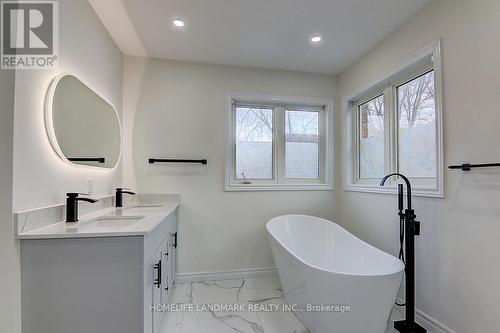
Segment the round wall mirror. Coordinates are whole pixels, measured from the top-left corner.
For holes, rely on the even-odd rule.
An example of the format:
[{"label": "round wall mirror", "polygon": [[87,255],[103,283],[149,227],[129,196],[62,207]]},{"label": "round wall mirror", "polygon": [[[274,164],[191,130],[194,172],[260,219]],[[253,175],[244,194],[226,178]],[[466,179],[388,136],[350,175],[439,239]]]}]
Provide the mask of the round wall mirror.
[{"label": "round wall mirror", "polygon": [[45,110],[45,124],[50,141],[54,149],[61,158],[69,163],[94,167],[114,169],[120,160],[122,139],[120,121],[116,109],[108,102],[76,77],[72,75],[63,74],[56,77],[51,83],[47,95]]}]

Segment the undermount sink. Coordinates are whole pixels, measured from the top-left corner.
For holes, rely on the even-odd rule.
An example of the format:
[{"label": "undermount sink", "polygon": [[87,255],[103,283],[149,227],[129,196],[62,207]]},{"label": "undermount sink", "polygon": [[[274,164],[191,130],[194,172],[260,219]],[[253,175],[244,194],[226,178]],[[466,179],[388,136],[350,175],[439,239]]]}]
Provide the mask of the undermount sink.
[{"label": "undermount sink", "polygon": [[136,204],[125,208],[126,209],[143,208],[160,208],[163,206],[159,204]]},{"label": "undermount sink", "polygon": [[103,216],[90,221],[84,224],[81,228],[116,228],[127,227],[133,225],[141,220],[146,216]]}]

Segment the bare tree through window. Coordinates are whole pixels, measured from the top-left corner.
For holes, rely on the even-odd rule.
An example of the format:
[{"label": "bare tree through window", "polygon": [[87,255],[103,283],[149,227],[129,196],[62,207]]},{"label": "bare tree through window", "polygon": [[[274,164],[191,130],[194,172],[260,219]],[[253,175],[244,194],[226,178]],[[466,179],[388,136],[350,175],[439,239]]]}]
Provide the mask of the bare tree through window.
[{"label": "bare tree through window", "polygon": [[286,168],[286,178],[306,178],[315,179],[319,178],[319,148],[320,150],[319,133],[320,115],[319,111],[285,110],[285,114]]},{"label": "bare tree through window", "polygon": [[[235,116],[236,144],[236,179],[242,179],[244,173],[246,178],[253,179],[270,179],[273,175],[273,107],[237,107]],[[286,160],[286,178],[319,178],[319,163],[320,145],[319,134],[320,115],[318,110],[285,110],[284,125]]]},{"label": "bare tree through window", "polygon": [[418,125],[432,123],[435,119],[435,101],[434,78],[434,72],[432,71],[403,85],[398,88],[398,99],[399,109],[400,127],[407,128],[412,128]]},{"label": "bare tree through window", "polygon": [[435,97],[434,80],[434,71],[431,71],[397,87],[399,128],[398,129],[398,167],[399,171],[412,177],[437,177],[436,118]]},{"label": "bare tree through window", "polygon": [[361,113],[361,120],[362,138],[367,138],[371,135],[376,135],[384,131],[384,100],[383,96],[380,96],[362,105],[360,109]]},{"label": "bare tree through window", "polygon": [[273,175],[273,109],[265,108],[237,107],[235,115],[236,159],[236,172],[235,176],[239,179],[245,178],[254,179],[272,179]]},{"label": "bare tree through window", "polygon": [[258,142],[269,141],[272,139],[273,120],[272,109],[250,108],[237,108],[236,113],[236,136],[238,140],[245,141],[254,141]]}]

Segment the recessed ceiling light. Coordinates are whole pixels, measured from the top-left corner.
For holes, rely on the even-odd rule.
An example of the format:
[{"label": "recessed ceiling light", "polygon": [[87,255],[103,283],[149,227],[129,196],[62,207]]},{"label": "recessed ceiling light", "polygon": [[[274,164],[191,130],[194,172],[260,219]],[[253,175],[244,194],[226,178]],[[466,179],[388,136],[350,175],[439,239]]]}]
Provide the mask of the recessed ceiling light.
[{"label": "recessed ceiling light", "polygon": [[172,22],[173,26],[177,28],[181,28],[185,27],[185,22],[181,19],[174,19]]},{"label": "recessed ceiling light", "polygon": [[314,44],[318,44],[322,41],[322,37],[318,35],[314,35],[316,36],[311,37],[310,41],[312,41],[310,42]]}]

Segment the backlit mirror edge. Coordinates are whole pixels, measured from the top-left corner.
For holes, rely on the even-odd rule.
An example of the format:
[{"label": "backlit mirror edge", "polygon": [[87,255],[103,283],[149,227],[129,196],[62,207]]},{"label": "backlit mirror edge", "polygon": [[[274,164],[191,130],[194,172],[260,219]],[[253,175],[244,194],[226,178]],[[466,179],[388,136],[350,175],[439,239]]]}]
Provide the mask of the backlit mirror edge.
[{"label": "backlit mirror edge", "polygon": [[[120,163],[122,157],[123,141],[123,131],[120,116],[115,107],[109,100],[105,98],[94,89],[86,82],[81,80],[77,75],[67,72],[62,72],[56,76],[51,80],[45,97],[44,114],[44,119],[46,132],[52,147],[56,153],[65,163],[75,167],[87,168],[105,171],[114,171]],[[111,106],[114,111],[118,121],[118,125],[120,133],[120,146],[118,158],[116,163],[112,168],[108,168],[97,166],[84,165],[71,162],[64,154],[57,140],[53,123],[53,101],[56,89],[60,81],[67,76],[73,76],[94,93]]]}]

